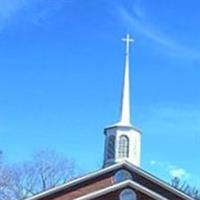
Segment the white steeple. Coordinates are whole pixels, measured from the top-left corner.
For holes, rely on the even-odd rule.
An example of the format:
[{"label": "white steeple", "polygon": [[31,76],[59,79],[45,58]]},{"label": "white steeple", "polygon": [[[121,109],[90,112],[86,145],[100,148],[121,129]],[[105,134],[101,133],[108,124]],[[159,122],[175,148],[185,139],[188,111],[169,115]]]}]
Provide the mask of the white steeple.
[{"label": "white steeple", "polygon": [[122,41],[126,43],[126,47],[125,62],[124,79],[122,92],[121,103],[121,118],[119,124],[120,125],[129,126],[131,125],[130,108],[130,83],[129,66],[129,61],[130,43],[134,41],[133,40],[128,33],[126,36],[126,38],[123,38]]},{"label": "white steeple", "polygon": [[130,99],[130,74],[129,64],[130,48],[130,44],[133,40],[128,33],[125,38],[121,39],[126,43],[125,64],[124,77],[122,91],[121,103],[120,118],[119,122],[109,127],[105,128],[104,132],[106,136],[105,140],[104,163],[104,167],[111,165],[115,163],[121,162],[126,160],[135,165],[140,167],[140,157],[141,137],[141,133],[138,129],[134,128],[131,124],[131,120]]}]

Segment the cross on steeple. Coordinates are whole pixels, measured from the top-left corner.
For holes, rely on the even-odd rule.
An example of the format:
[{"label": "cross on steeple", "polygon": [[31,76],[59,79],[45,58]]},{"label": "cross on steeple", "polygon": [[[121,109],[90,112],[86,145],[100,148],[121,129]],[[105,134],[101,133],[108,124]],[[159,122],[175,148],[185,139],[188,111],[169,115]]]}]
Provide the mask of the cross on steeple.
[{"label": "cross on steeple", "polygon": [[121,118],[119,124],[125,126],[131,126],[131,119],[130,114],[131,116],[130,109],[130,86],[129,63],[129,57],[130,47],[130,43],[134,41],[130,36],[128,33],[125,38],[122,39],[123,42],[125,42],[126,46],[125,66],[124,79],[122,94],[121,103]]},{"label": "cross on steeple", "polygon": [[134,39],[129,36],[131,35],[127,34],[125,38],[122,38],[122,41],[126,43],[126,54],[129,54],[130,47],[130,43],[135,41],[134,40]]}]

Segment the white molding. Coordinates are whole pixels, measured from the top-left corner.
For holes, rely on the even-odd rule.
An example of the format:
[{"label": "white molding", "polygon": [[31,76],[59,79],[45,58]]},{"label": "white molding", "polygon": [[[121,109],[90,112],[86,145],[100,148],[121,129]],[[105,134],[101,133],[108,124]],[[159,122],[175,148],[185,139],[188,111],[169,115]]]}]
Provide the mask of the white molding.
[{"label": "white molding", "polygon": [[94,192],[83,196],[78,198],[73,199],[76,200],[88,200],[99,197],[101,196],[125,187],[130,187],[135,190],[140,192],[144,193],[150,197],[155,199],[156,200],[170,200],[158,194],[153,191],[148,189],[141,185],[133,181],[128,180],[123,182],[122,182],[118,184],[113,185],[104,189],[100,190]]}]

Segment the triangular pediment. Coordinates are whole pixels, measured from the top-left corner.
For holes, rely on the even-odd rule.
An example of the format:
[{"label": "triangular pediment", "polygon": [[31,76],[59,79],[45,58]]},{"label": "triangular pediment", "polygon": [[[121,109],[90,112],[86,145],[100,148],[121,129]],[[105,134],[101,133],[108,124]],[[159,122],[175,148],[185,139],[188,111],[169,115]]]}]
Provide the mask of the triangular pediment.
[{"label": "triangular pediment", "polygon": [[[146,194],[146,195],[153,194],[154,199],[159,199],[183,200],[192,200],[194,199],[174,188],[167,183],[161,180],[149,173],[145,171],[140,168],[135,166],[128,162],[124,161],[125,162],[115,164],[106,168],[101,169],[97,171],[78,178],[71,181],[67,183],[36,195],[26,200],[53,200],[59,197],[63,196],[65,200],[80,199],[83,197],[94,194],[95,192],[99,192],[104,191],[109,192],[109,189],[112,188],[117,189],[118,186],[125,187],[125,186],[130,187],[139,191]],[[125,170],[132,174],[132,180],[123,180],[120,182],[116,182],[115,177],[116,173],[121,170]]]}]

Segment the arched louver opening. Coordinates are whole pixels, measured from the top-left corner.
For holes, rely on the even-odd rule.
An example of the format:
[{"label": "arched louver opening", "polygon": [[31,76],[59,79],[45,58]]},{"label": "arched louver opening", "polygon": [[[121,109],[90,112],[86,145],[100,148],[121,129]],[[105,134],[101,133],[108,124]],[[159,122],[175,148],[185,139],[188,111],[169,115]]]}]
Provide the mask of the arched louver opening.
[{"label": "arched louver opening", "polygon": [[124,158],[129,157],[129,141],[128,137],[123,135],[123,136],[120,137],[119,144],[119,158]]},{"label": "arched louver opening", "polygon": [[107,159],[114,159],[115,157],[115,136],[111,135],[110,137],[109,135],[108,142],[107,155]]}]

